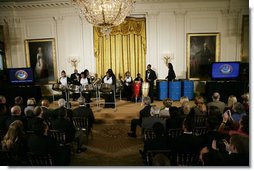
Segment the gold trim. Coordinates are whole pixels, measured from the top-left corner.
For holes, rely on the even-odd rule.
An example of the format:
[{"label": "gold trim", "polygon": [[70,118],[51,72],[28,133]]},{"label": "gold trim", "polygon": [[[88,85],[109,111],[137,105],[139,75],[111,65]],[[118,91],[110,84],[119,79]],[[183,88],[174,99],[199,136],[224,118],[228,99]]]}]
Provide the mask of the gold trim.
[{"label": "gold trim", "polygon": [[[186,58],[187,74],[187,78],[191,80],[206,80],[209,78],[201,77],[190,77],[190,70],[191,66],[190,62],[191,58],[190,60],[191,54],[191,43],[190,41],[191,37],[202,37],[213,36],[211,37],[215,36],[216,38],[215,47],[216,45],[215,50],[216,52],[215,57],[215,61],[213,62],[218,62],[220,57],[220,34],[218,33],[187,33],[187,45]],[[203,73],[199,73],[199,76],[203,75],[201,74]]]},{"label": "gold trim", "polygon": [[57,74],[58,76],[57,72],[56,57],[56,48],[55,39],[53,38],[49,38],[47,39],[33,39],[25,40],[24,45],[25,43],[25,47],[26,63],[27,67],[31,67],[31,59],[30,52],[29,43],[34,43],[34,42],[36,43],[51,42],[52,49],[51,56],[52,54],[52,59],[53,65],[52,63],[54,74],[54,79],[52,80],[50,80],[46,83],[49,84],[53,84],[57,82]]}]

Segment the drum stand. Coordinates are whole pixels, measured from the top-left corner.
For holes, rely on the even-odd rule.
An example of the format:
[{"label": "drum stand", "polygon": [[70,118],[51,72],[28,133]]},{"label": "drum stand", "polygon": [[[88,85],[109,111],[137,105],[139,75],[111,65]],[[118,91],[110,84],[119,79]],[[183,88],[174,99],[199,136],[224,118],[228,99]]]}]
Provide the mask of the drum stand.
[{"label": "drum stand", "polygon": [[[116,89],[115,91],[115,86],[113,86],[113,93],[114,102],[113,103],[111,102],[104,102],[104,104],[114,104],[115,108],[114,106],[114,111],[117,111],[116,104],[116,91],[115,93]],[[97,91],[96,96],[98,95],[97,107],[97,111],[101,110],[100,109],[100,103],[101,105],[100,100],[100,94],[104,92],[100,92],[97,87],[97,89],[96,93]],[[108,93],[112,94],[110,93],[112,93],[112,91]],[[97,97],[96,98],[97,100]]]},{"label": "drum stand", "polygon": [[67,109],[70,109],[70,103],[69,94],[69,90],[65,90],[66,101],[66,105]]}]

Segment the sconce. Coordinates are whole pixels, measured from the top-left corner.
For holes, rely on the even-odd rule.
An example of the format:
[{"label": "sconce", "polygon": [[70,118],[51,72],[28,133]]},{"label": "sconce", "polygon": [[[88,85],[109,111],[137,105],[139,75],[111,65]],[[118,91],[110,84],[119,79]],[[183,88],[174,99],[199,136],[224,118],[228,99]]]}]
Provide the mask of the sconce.
[{"label": "sconce", "polygon": [[71,65],[71,66],[75,68],[73,69],[76,69],[78,65],[78,64],[80,61],[81,60],[77,57],[73,56],[74,57],[70,57],[68,60],[68,61]]},{"label": "sconce", "polygon": [[172,53],[168,53],[170,54],[165,55],[163,58],[165,65],[168,66],[168,63],[172,61],[174,58],[174,54]]}]

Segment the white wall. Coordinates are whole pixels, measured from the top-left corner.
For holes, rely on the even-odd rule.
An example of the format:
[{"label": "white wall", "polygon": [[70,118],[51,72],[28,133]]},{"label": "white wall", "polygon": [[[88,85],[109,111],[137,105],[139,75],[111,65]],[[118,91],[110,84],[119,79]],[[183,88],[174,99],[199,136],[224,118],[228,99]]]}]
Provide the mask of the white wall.
[{"label": "white wall", "polygon": [[[197,0],[190,1],[186,0],[181,0],[177,1],[171,0],[161,0],[160,3],[152,0],[140,0],[136,2],[134,11],[131,13],[139,15],[141,14],[146,16],[147,44],[147,64],[150,63],[157,72],[159,79],[164,79],[167,74],[167,68],[162,58],[170,53],[175,57],[172,61],[176,72],[177,78],[182,79],[186,78],[187,65],[186,64],[186,33],[220,33],[221,37],[220,61],[235,60],[240,60],[241,36],[241,20],[243,14],[248,14],[248,0],[217,0],[212,1],[206,0],[201,1]],[[80,18],[74,8],[65,1],[58,0],[56,1],[45,1],[43,8],[41,5],[33,6],[29,3],[15,3],[19,8],[10,9],[4,3],[0,4],[0,24],[4,26],[7,60],[8,67],[21,67],[26,66],[24,40],[29,39],[55,38],[56,42],[56,51],[58,76],[63,68],[68,74],[72,74],[73,68],[68,62],[69,57],[75,56],[81,60],[78,66],[78,71],[88,69],[92,72],[96,72],[93,50],[93,31],[92,26],[87,21]]]}]

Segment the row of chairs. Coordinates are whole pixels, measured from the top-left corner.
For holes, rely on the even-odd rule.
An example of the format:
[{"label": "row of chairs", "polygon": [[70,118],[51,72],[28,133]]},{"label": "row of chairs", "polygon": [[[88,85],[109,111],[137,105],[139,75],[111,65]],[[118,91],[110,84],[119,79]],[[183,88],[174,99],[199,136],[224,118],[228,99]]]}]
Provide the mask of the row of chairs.
[{"label": "row of chairs", "polygon": [[172,153],[171,150],[148,150],[145,157],[145,164],[149,166],[153,165],[153,161],[154,157],[158,154],[162,154],[166,156],[169,159],[171,167],[172,166],[200,166],[199,153],[179,153],[181,152],[176,153]]},{"label": "row of chairs", "polygon": [[[168,133],[167,133],[170,139],[173,139],[178,136],[181,136],[183,133],[184,132],[182,128],[177,128],[175,129],[169,129]],[[144,141],[150,140],[155,138],[155,134],[152,129],[144,129]],[[207,133],[207,128],[205,127],[195,127],[193,131],[193,134],[197,136],[202,135],[206,133]]]}]

